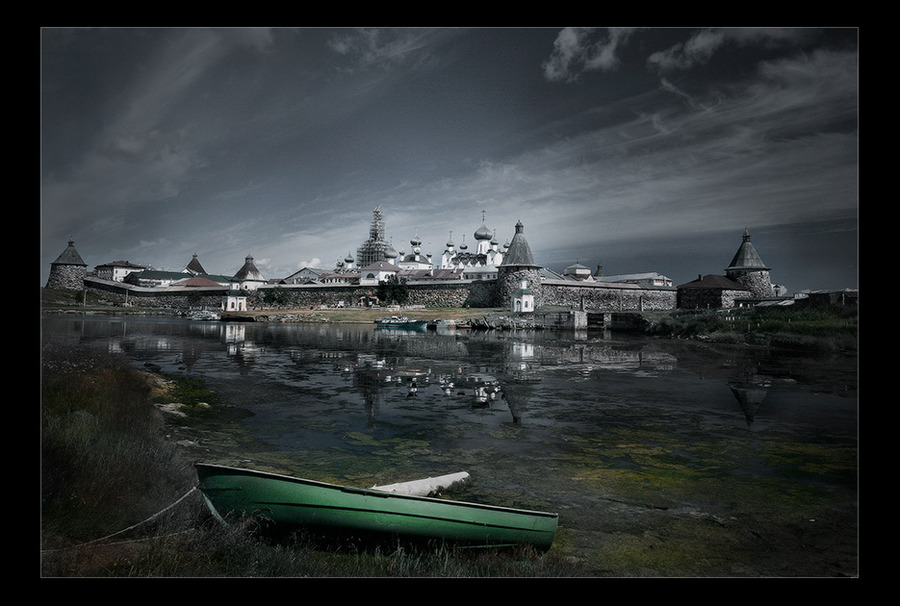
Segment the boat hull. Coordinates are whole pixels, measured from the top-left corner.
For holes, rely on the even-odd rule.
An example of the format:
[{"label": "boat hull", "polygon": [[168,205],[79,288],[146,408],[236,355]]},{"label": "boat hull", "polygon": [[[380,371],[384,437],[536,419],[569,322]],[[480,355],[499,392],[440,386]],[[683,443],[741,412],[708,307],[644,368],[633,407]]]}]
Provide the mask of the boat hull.
[{"label": "boat hull", "polygon": [[246,515],[265,518],[282,529],[300,528],[344,534],[391,536],[483,547],[492,546],[531,545],[540,550],[548,550],[556,535],[558,514],[391,493],[372,489],[349,487],[258,471],[206,464],[196,464],[200,488],[212,513],[223,520]]},{"label": "boat hull", "polygon": [[423,331],[427,330],[428,321],[422,320],[414,320],[404,317],[391,316],[393,317],[380,318],[376,319],[375,322],[377,328],[401,329],[408,330]]}]

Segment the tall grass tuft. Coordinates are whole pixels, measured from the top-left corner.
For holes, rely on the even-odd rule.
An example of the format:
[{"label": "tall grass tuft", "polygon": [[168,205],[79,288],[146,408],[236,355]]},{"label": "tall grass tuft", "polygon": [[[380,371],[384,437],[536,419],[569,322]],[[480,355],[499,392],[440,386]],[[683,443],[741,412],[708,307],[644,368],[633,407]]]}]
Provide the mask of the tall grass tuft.
[{"label": "tall grass tuft", "polygon": [[179,458],[177,448],[161,438],[162,420],[148,397],[150,387],[140,372],[121,358],[107,354],[52,347],[43,350],[41,384],[41,434],[42,520],[44,541],[64,538],[68,541],[87,541],[127,527],[161,510],[191,487],[193,481],[191,468]]}]

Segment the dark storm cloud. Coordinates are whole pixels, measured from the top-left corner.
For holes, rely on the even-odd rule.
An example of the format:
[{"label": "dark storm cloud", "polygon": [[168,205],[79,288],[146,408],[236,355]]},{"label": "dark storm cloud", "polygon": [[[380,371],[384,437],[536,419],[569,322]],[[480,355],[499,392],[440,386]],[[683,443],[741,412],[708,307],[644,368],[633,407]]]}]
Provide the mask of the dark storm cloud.
[{"label": "dark storm cloud", "polygon": [[[330,267],[366,239],[372,208],[380,205],[397,249],[418,233],[428,250],[439,256],[449,236],[470,238],[483,218],[501,241],[511,238],[516,221],[523,220],[530,243],[542,263],[562,267],[577,260],[636,271],[659,271],[679,282],[723,270],[747,226],[777,281],[795,289],[855,286],[855,225],[858,218],[858,40],[854,29],[418,29],[47,29],[42,31],[42,282],[70,235],[89,266],[120,259],[180,270],[196,251],[209,271],[233,274],[251,253],[266,277],[282,277],[309,263]],[[834,272],[809,271],[810,247],[830,248]],[[825,221],[836,227],[809,238],[808,226]],[[783,245],[792,238],[805,249]]]}]

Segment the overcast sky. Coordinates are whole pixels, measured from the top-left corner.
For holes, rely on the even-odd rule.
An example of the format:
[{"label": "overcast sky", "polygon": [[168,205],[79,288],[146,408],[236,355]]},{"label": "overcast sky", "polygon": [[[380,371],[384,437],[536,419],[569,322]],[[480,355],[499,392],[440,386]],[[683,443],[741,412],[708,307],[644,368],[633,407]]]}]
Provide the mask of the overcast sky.
[{"label": "overcast sky", "polygon": [[208,273],[234,275],[249,254],[266,278],[285,277],[307,265],[330,268],[367,239],[374,207],[382,206],[387,235],[397,250],[409,251],[413,235],[438,259],[449,240],[474,246],[474,232],[484,223],[504,244],[520,220],[538,264],[559,270],[575,262],[613,274],[659,271],[681,284],[704,274],[723,274],[747,228],[774,281],[790,290],[858,287],[858,31],[854,29],[494,28],[428,29],[76,29],[41,29],[42,108],[41,285],[70,238],[89,267],[122,259],[160,269],[182,270],[196,252]]}]

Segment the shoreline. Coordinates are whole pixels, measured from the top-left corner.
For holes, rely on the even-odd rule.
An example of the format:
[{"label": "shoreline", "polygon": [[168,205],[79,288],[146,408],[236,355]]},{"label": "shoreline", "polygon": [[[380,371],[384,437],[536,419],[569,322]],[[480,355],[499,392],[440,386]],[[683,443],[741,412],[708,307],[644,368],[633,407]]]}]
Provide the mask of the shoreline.
[{"label": "shoreline", "polygon": [[[643,335],[650,338],[704,342],[714,344],[769,348],[817,353],[858,352],[858,311],[826,308],[814,310],[781,310],[749,308],[726,314],[721,310],[681,310],[634,312],[641,317],[626,326],[615,327],[614,331]],[[220,322],[373,324],[378,317],[402,315],[414,320],[425,320],[432,324],[441,321],[464,323],[475,330],[573,330],[573,327],[545,325],[535,320],[535,313],[516,313],[503,308],[407,308],[394,306],[371,308],[260,309],[223,313]],[[41,314],[57,315],[160,317],[184,317],[181,310],[153,308],[130,308],[106,306],[79,306],[45,303],[41,308]],[[586,330],[598,332],[614,329],[600,326],[588,326]],[[745,319],[737,322],[733,319],[743,314]],[[543,311],[571,311],[551,308]]]}]

